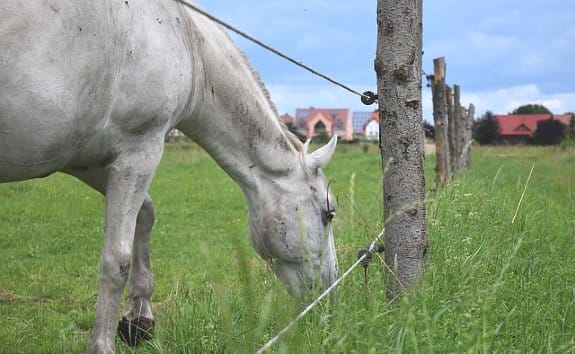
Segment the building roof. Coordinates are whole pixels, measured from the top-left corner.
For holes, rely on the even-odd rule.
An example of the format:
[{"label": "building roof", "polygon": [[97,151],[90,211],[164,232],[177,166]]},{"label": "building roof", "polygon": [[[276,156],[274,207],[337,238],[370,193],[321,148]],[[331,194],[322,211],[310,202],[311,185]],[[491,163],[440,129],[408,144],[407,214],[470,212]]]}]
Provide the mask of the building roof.
[{"label": "building roof", "polygon": [[521,136],[530,137],[537,128],[537,123],[540,121],[546,120],[552,117],[566,125],[569,125],[572,116],[569,114],[558,115],[542,114],[521,114],[517,115],[494,115],[500,127],[500,136]]}]

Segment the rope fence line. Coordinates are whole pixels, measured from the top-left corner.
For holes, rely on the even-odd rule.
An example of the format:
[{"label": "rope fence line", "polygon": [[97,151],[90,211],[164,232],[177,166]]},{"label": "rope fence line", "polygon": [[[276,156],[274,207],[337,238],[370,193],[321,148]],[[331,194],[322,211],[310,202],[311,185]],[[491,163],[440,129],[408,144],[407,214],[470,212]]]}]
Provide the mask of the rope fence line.
[{"label": "rope fence line", "polygon": [[300,61],[294,59],[280,51],[244,32],[222,20],[210,14],[196,6],[184,0],[173,0],[206,17],[227,29],[256,44],[261,47],[292,63],[329,82],[345,90],[362,98],[362,102],[377,102],[377,97],[369,93],[361,93],[338,81],[316,70]]}]

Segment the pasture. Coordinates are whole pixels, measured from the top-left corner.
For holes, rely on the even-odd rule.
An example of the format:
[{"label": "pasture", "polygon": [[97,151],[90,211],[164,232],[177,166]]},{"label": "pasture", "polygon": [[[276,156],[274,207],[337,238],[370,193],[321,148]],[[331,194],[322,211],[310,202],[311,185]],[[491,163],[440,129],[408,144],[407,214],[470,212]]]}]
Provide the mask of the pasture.
[{"label": "pasture", "polygon": [[[427,201],[428,238],[431,246],[430,266],[417,289],[394,306],[387,304],[383,286],[381,259],[375,257],[365,279],[363,269],[357,269],[340,287],[336,303],[323,303],[309,314],[272,350],[281,353],[409,353],[518,352],[571,353],[575,351],[575,152],[540,148],[491,148],[474,148],[472,169],[459,175],[442,191],[429,190]],[[153,299],[156,320],[155,339],[133,351],[117,339],[118,352],[155,353],[252,353],[284,327],[301,310],[249,244],[247,233],[247,208],[239,188],[204,152],[192,144],[168,146],[151,189],[157,217],[152,238],[152,266],[156,286]],[[99,261],[102,243],[103,197],[69,176],[55,175],[46,179],[0,185],[0,353],[83,353],[89,337],[98,287]],[[358,147],[341,145],[326,170],[339,203],[334,229],[341,273],[355,261],[358,249],[368,244],[382,227],[380,156],[375,144],[366,152]],[[426,157],[426,184],[433,186],[434,157]],[[532,165],[536,164],[515,222],[511,224]]]}]

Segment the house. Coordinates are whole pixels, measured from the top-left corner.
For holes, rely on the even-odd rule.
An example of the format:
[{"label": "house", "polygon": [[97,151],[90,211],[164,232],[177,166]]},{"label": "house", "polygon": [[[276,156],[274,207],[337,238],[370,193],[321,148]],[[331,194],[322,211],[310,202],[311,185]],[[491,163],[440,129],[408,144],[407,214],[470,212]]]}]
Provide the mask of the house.
[{"label": "house", "polygon": [[365,138],[369,140],[374,140],[378,139],[379,135],[379,115],[378,111],[370,111],[366,112],[354,112],[352,118],[353,116],[353,124],[354,134],[358,137]]},{"label": "house", "polygon": [[380,123],[379,114],[376,110],[376,112],[372,112],[370,118],[364,125],[362,129],[363,136],[368,140],[378,140],[379,138],[379,121]]},{"label": "house", "polygon": [[532,137],[537,127],[538,122],[552,118],[558,120],[567,126],[569,125],[572,117],[570,114],[559,115],[539,114],[517,114],[513,115],[494,115],[498,123],[500,130],[498,137],[499,144],[523,144],[527,142],[530,137]]},{"label": "house", "polygon": [[350,110],[341,108],[337,109],[330,108],[318,109],[312,107],[305,109],[297,109],[293,120],[293,124],[299,134],[309,140],[321,132],[325,132],[329,135],[337,134],[340,139],[349,141],[353,139],[353,135],[352,116]]},{"label": "house", "polygon": [[370,119],[366,124],[364,128],[364,135],[367,140],[375,140],[379,139],[379,120],[374,119]]}]

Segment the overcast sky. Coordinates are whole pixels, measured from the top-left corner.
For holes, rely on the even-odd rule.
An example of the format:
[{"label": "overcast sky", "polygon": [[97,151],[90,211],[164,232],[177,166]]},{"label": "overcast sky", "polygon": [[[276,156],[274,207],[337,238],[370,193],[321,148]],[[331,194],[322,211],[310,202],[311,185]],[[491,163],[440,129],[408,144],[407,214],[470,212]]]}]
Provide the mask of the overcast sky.
[{"label": "overcast sky", "polygon": [[[522,104],[534,103],[543,104],[556,114],[575,111],[575,0],[492,0],[474,1],[452,0],[424,0],[423,37],[423,70],[428,73],[433,72],[433,59],[444,55],[447,65],[447,83],[461,85],[462,105],[475,104],[477,117],[489,110],[497,114],[508,113]],[[209,12],[281,51],[360,92],[367,90],[376,91],[376,78],[373,66],[376,44],[376,1],[329,0],[245,0],[241,1],[221,0],[200,0],[200,5]],[[280,113],[294,114],[296,108],[316,107],[321,108],[349,108],[355,111],[374,110],[376,106],[363,106],[358,97],[311,74],[236,35],[231,36],[247,54],[269,88]],[[432,122],[431,95],[424,81],[423,100],[423,117]]]}]

